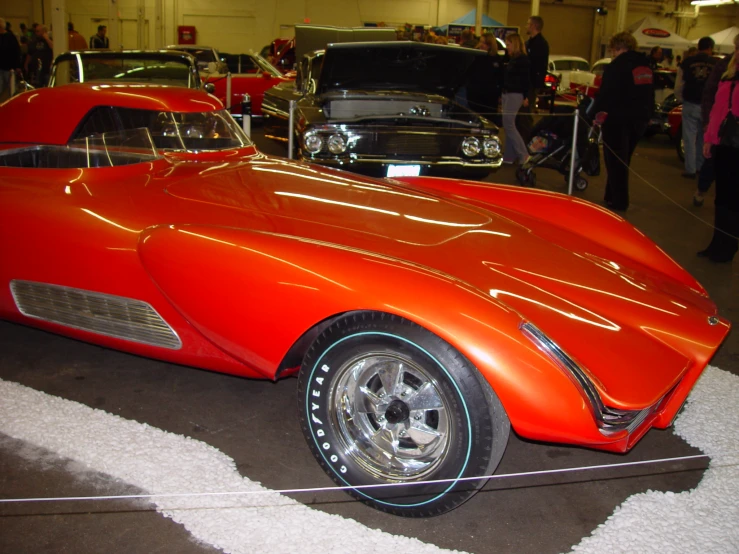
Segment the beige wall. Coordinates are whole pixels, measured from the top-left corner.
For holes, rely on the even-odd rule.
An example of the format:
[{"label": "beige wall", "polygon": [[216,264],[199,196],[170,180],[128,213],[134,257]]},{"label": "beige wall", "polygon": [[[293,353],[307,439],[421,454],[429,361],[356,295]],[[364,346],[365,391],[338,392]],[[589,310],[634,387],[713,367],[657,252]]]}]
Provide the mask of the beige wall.
[{"label": "beige wall", "polygon": [[[593,23],[596,16],[594,7],[567,6],[541,3],[539,14],[544,19],[544,26],[542,33],[549,43],[551,54],[563,54],[579,56],[589,60],[593,30]],[[520,31],[524,39],[526,39],[526,26],[527,20],[530,15],[530,4],[521,2],[510,2],[508,23],[506,24],[520,27]]]},{"label": "beige wall", "polygon": [[[308,21],[314,24],[345,26],[361,26],[365,22],[385,22],[390,25],[398,25],[406,22],[427,25],[444,25],[476,8],[477,0],[271,0],[162,0],[164,9],[164,45],[176,42],[176,26],[185,24],[197,26],[199,43],[213,45],[224,51],[237,53],[251,49],[258,50],[277,36],[292,37],[292,25]],[[555,4],[541,3],[540,14],[545,20],[544,32],[553,54],[571,54],[591,59],[595,57],[593,43],[600,43],[600,34],[607,38],[615,31],[615,0],[606,1],[610,14],[605,17],[596,16],[595,9],[601,0],[564,0]],[[739,23],[739,10],[733,7],[703,8],[697,20],[685,19],[681,26],[682,34],[692,40]],[[98,23],[107,24],[108,9],[106,0],[66,0],[67,17],[86,38],[95,33]],[[12,22],[16,31],[20,22],[42,21],[42,14],[50,21],[50,0],[0,0],[0,15]],[[520,26],[523,33],[531,4],[524,0],[489,0],[483,3],[489,15],[507,25]],[[117,4],[122,20],[119,24],[121,41],[124,47],[136,47],[136,0],[118,0]],[[633,3],[627,19],[627,25],[647,15],[655,16],[668,30],[675,31],[677,17],[659,17],[657,1],[651,12],[645,11],[648,4],[643,2]],[[146,0],[147,37],[145,46],[154,47],[154,0]],[[681,10],[691,9],[687,0],[683,0]]]}]

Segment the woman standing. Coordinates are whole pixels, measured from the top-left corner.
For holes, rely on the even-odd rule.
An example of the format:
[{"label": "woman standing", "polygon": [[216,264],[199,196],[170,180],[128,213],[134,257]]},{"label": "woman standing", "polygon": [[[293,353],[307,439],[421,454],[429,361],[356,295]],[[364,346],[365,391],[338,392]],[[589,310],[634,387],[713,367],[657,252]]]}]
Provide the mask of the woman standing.
[{"label": "woman standing", "polygon": [[706,257],[715,262],[730,262],[739,248],[739,181],[739,149],[737,133],[735,128],[733,144],[729,138],[720,136],[721,125],[729,117],[739,118],[739,34],[734,41],[735,49],[734,54],[721,78],[704,136],[703,154],[707,158],[714,157],[716,187],[714,232],[711,242],[707,248],[698,252],[698,256]]},{"label": "woman standing", "polygon": [[515,124],[516,116],[521,106],[528,106],[528,97],[530,86],[530,65],[524,44],[519,34],[513,33],[506,36],[505,41],[509,59],[504,71],[502,99],[503,125],[506,135],[504,150],[504,163],[513,163],[517,162],[523,164],[528,158],[528,149]]}]

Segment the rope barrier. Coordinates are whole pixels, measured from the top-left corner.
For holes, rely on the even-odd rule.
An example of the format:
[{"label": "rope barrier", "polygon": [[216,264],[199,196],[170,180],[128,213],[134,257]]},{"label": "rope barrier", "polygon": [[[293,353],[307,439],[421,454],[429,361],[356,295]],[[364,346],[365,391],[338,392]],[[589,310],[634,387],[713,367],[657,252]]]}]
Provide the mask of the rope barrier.
[{"label": "rope barrier", "polygon": [[[710,459],[707,454],[619,463],[535,471],[528,472],[447,479],[432,480],[401,483],[388,483],[367,485],[318,487],[252,491],[202,492],[120,495],[65,497],[18,498],[0,499],[0,504],[67,501],[118,500],[171,498],[204,497],[247,496],[263,494],[297,494],[354,490],[380,489],[398,487],[404,487],[434,484],[443,484],[485,480],[495,480],[546,475],[551,475],[603,469],[621,468],[625,467],[703,459]],[[737,467],[739,463],[710,466],[714,468]],[[689,468],[680,471],[691,471],[696,468]]]},{"label": "rope barrier", "polygon": [[[620,158],[615,153],[607,144],[604,140],[602,142],[604,150],[607,148],[619,162],[627,166],[628,171],[650,188],[659,194],[665,199],[679,208],[684,212],[705,225],[712,229],[716,229],[725,234],[733,238],[739,238],[721,229],[716,228],[712,223],[706,220],[676,201],[654,184],[633,169]],[[593,127],[580,114],[580,118],[589,128]]]}]

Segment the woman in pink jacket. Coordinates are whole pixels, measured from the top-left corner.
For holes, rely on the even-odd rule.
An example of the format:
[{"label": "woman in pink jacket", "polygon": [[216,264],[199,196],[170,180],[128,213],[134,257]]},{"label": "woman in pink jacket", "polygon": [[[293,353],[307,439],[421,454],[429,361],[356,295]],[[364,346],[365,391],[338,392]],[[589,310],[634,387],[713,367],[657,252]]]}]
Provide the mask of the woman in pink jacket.
[{"label": "woman in pink jacket", "polygon": [[735,51],[719,84],[704,137],[703,155],[707,158],[714,157],[716,177],[715,216],[713,237],[709,246],[698,253],[698,256],[706,257],[715,262],[731,262],[739,247],[739,148],[720,144],[719,130],[723,121],[732,114],[739,119],[739,34],[734,41]]}]

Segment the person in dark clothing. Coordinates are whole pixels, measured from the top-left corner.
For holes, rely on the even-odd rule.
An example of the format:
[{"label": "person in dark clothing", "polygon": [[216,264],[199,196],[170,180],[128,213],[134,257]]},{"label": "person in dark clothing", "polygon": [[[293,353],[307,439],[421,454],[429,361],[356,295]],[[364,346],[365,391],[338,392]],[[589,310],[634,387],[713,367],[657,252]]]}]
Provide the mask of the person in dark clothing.
[{"label": "person in dark clothing", "polygon": [[[716,94],[721,77],[728,69],[729,57],[721,59],[716,59],[711,72],[704,86],[703,91],[701,105],[701,120],[702,128],[701,133],[705,132],[709,122],[710,113],[714,103]],[[697,189],[694,194],[693,199],[693,204],[698,207],[702,206],[704,202],[704,195],[710,188],[712,183],[715,179],[715,169],[713,157],[704,157],[704,161],[699,171]],[[739,41],[739,35],[737,35],[734,40]]]},{"label": "person in dark clothing", "polygon": [[20,58],[20,46],[14,34],[6,30],[4,20],[0,17],[0,99],[4,97],[5,89],[10,87],[11,74],[21,67]]},{"label": "person in dark clothing", "polygon": [[34,36],[28,44],[28,52],[26,60],[26,72],[32,76],[34,86],[39,87],[43,87],[47,85],[51,66],[53,59],[53,43],[48,34],[47,26],[39,24],[35,27]]},{"label": "person in dark clothing", "polygon": [[597,122],[602,124],[602,136],[604,144],[604,158],[607,171],[605,202],[610,209],[624,211],[629,207],[628,177],[630,161],[639,139],[643,136],[653,112],[655,100],[652,70],[649,66],[649,61],[645,55],[636,51],[637,45],[635,38],[629,32],[621,32],[612,37],[609,44],[613,59],[605,68],[600,89],[595,101],[594,109]]},{"label": "person in dark clothing", "polygon": [[703,131],[701,123],[701,106],[703,90],[713,67],[716,61],[713,55],[714,40],[707,36],[700,39],[698,43],[698,53],[685,59],[678,70],[675,89],[675,96],[683,102],[682,113],[682,135],[685,152],[685,170],[683,176],[689,178],[694,178],[703,165],[704,159],[702,152],[703,142]]},{"label": "person in dark clothing", "polygon": [[523,42],[519,34],[513,33],[506,36],[505,40],[509,58],[504,70],[502,98],[502,117],[506,138],[504,148],[504,163],[525,163],[528,158],[528,149],[524,140],[516,127],[516,116],[521,106],[528,106],[528,95],[530,88],[530,65]]},{"label": "person in dark clothing", "polygon": [[722,135],[722,124],[731,115],[735,118],[739,118],[739,35],[734,39],[735,51],[727,65],[727,69],[721,76],[704,135],[704,157],[709,158],[713,157],[715,165],[716,187],[713,237],[707,248],[698,252],[698,256],[707,258],[714,262],[725,263],[731,262],[739,249],[739,181],[737,177],[739,170],[739,150],[733,142],[724,142]]},{"label": "person in dark clothing", "polygon": [[109,49],[109,40],[106,35],[107,31],[107,26],[103,25],[99,25],[96,34],[91,36],[89,44],[91,49]]},{"label": "person in dark clothing", "polygon": [[662,67],[661,64],[663,60],[663,52],[662,47],[656,46],[651,49],[649,56],[649,67],[654,71]]},{"label": "person in dark clothing", "polygon": [[532,92],[529,98],[530,105],[534,107],[537,95],[545,88],[545,79],[547,72],[549,57],[549,46],[547,41],[541,33],[544,23],[542,18],[538,16],[533,16],[528,19],[527,32],[530,37],[526,42],[526,51],[530,61],[530,76]]}]

